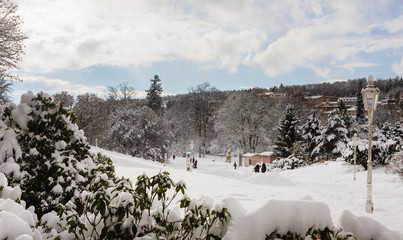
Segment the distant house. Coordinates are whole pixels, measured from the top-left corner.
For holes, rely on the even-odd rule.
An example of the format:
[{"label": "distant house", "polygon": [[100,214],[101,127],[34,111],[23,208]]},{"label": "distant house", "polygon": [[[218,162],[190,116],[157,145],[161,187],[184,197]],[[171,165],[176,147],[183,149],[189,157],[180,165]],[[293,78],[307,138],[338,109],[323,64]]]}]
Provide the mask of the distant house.
[{"label": "distant house", "polygon": [[261,93],[260,95],[268,99],[280,99],[285,97],[286,95],[285,93],[281,93],[267,92],[263,92],[265,93]]},{"label": "distant house", "polygon": [[268,164],[272,163],[276,158],[276,155],[272,152],[265,152],[261,153],[247,153],[242,155],[245,168],[246,167],[251,166],[256,166],[254,165],[264,163]]},{"label": "distant house", "polygon": [[272,152],[264,152],[260,154],[262,157],[262,162],[267,164],[267,163],[271,164],[276,158],[276,155]]},{"label": "distant house", "polygon": [[246,167],[251,166],[255,166],[258,162],[260,165],[261,159],[261,155],[257,153],[247,153],[242,155],[245,168]]}]

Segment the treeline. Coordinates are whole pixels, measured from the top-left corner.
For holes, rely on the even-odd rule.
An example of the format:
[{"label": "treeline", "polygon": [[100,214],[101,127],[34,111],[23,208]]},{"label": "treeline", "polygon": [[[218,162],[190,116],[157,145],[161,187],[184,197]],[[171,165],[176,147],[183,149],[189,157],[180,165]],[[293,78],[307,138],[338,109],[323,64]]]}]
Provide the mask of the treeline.
[{"label": "treeline", "polygon": [[[200,158],[203,154],[223,154],[230,148],[234,153],[237,149],[241,152],[256,152],[274,149],[278,133],[278,124],[284,114],[286,106],[291,105],[295,106],[295,115],[303,125],[306,121],[308,116],[314,112],[322,122],[327,121],[327,117],[319,112],[314,103],[306,99],[301,89],[311,89],[311,93],[335,96],[354,96],[367,84],[362,79],[330,84],[320,84],[314,85],[281,87],[273,90],[287,93],[285,97],[276,99],[268,99],[262,95],[267,89],[253,89],[238,91],[220,91],[207,83],[202,84],[190,89],[189,93],[172,96],[162,97],[161,79],[156,74],[151,81],[147,99],[136,99],[134,88],[123,83],[115,87],[109,87],[107,98],[102,98],[94,94],[86,94],[77,96],[75,102],[73,97],[65,92],[54,95],[56,99],[63,102],[75,112],[79,128],[84,130],[87,139],[91,145],[97,145],[104,148],[144,158],[162,161],[166,153],[180,155],[190,150],[190,142],[194,143],[194,150]],[[400,85],[400,79],[391,80],[389,93],[396,91],[399,95],[398,102],[392,106],[378,109],[375,113],[374,125],[380,129],[386,123],[394,124],[402,120],[403,103],[400,99],[401,94]],[[375,82],[375,86],[382,88],[384,80]],[[344,94],[338,93],[339,89],[348,89],[352,90],[342,90]]]},{"label": "treeline", "polygon": [[[362,84],[365,88],[366,82],[366,78],[360,78],[356,79],[331,83],[325,83],[315,84],[301,85],[285,86],[281,85],[278,87],[274,87],[269,90],[271,91],[281,93],[299,93],[308,96],[320,95],[340,97],[351,97],[356,95],[356,89]],[[381,91],[381,96],[383,97],[387,96],[395,99],[399,99],[402,95],[403,91],[403,77],[396,77],[394,78],[382,79],[378,79],[375,84]]]}]

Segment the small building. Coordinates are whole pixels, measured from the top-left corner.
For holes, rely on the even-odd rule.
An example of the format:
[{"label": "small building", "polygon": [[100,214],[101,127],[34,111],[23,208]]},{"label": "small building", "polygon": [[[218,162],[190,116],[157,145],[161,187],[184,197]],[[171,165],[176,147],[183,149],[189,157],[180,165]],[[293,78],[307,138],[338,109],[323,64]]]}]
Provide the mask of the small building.
[{"label": "small building", "polygon": [[260,165],[261,159],[261,155],[257,153],[247,153],[242,155],[244,164],[245,167],[252,166],[254,166],[259,163]]},{"label": "small building", "polygon": [[245,168],[246,167],[250,166],[254,166],[257,164],[261,164],[263,163],[270,164],[276,159],[276,155],[272,152],[265,152],[261,153],[247,153],[242,155]]},{"label": "small building", "polygon": [[275,156],[274,152],[264,152],[260,154],[262,157],[262,162],[267,164],[271,164],[276,158],[276,154]]}]

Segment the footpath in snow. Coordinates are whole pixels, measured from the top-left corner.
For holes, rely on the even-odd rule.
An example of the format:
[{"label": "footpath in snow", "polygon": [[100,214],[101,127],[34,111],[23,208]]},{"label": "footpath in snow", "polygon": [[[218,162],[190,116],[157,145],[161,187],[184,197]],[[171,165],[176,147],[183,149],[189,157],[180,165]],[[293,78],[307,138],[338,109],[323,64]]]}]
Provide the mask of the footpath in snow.
[{"label": "footpath in snow", "polygon": [[[357,180],[353,182],[353,166],[343,161],[325,163],[293,170],[261,173],[254,173],[252,167],[241,167],[235,170],[232,164],[226,163],[224,158],[210,156],[198,159],[198,168],[187,173],[185,158],[178,157],[174,160],[169,159],[167,164],[146,160],[93,147],[92,151],[101,153],[111,158],[114,163],[117,174],[121,176],[129,177],[134,183],[139,175],[145,173],[149,176],[154,175],[161,171],[168,171],[174,181],[182,180],[186,183],[188,196],[192,198],[199,198],[205,196],[211,197],[215,202],[224,201],[232,206],[232,213],[235,217],[253,216],[256,221],[264,220],[264,209],[270,209],[268,202],[272,205],[278,204],[278,200],[293,201],[299,200],[319,202],[319,209],[325,209],[320,204],[327,205],[334,225],[338,226],[338,221],[349,214],[348,221],[359,219],[367,224],[366,229],[370,226],[376,231],[393,231],[392,236],[401,237],[395,233],[403,234],[403,181],[395,174],[386,174],[384,168],[378,168],[373,170],[373,192],[374,214],[365,213],[366,189],[366,182],[367,172],[361,169],[357,173]],[[378,222],[384,226],[379,226],[372,219]],[[348,225],[355,225],[351,221]]]}]

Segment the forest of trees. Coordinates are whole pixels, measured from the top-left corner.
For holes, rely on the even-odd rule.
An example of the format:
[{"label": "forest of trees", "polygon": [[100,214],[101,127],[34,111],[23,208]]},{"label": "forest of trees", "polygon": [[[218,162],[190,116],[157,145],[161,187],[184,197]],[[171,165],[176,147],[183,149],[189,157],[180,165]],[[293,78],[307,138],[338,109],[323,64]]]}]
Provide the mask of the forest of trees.
[{"label": "forest of trees", "polygon": [[[189,89],[190,93],[163,97],[162,80],[157,74],[150,81],[147,98],[143,99],[136,98],[135,89],[124,82],[115,87],[108,87],[108,97],[104,99],[93,94],[78,95],[72,104],[73,97],[65,92],[55,94],[55,99],[65,102],[66,106],[73,109],[78,119],[77,124],[84,132],[90,144],[148,159],[163,161],[164,153],[180,155],[189,150],[191,141],[195,144],[195,152],[200,157],[204,154],[223,154],[229,149],[239,149],[241,153],[250,152],[275,151],[280,157],[286,157],[292,153],[293,143],[298,143],[310,160],[321,158],[335,158],[340,156],[347,147],[353,132],[358,132],[365,140],[366,126],[362,101],[358,101],[357,118],[349,117],[342,102],[338,109],[328,117],[322,113],[305,97],[309,95],[323,95],[348,97],[357,96],[361,99],[361,90],[366,84],[365,78],[330,84],[321,84],[301,86],[282,86],[269,90],[285,93],[285,97],[273,99],[262,97],[267,90],[258,88],[240,91],[220,91],[206,82]],[[387,96],[396,100],[393,104],[376,110],[374,122],[375,130],[380,132],[387,126],[399,127],[402,122],[402,113],[403,105],[402,96],[403,82],[401,78],[377,80],[374,84],[381,89],[383,98]],[[289,133],[290,129],[282,129],[285,119],[295,117],[294,136],[281,136],[283,130]],[[338,137],[328,141],[326,135],[335,135]],[[312,131],[316,131],[316,138],[312,140]],[[287,106],[292,107],[292,113],[287,110]],[[319,127],[314,130],[312,126]]]}]

